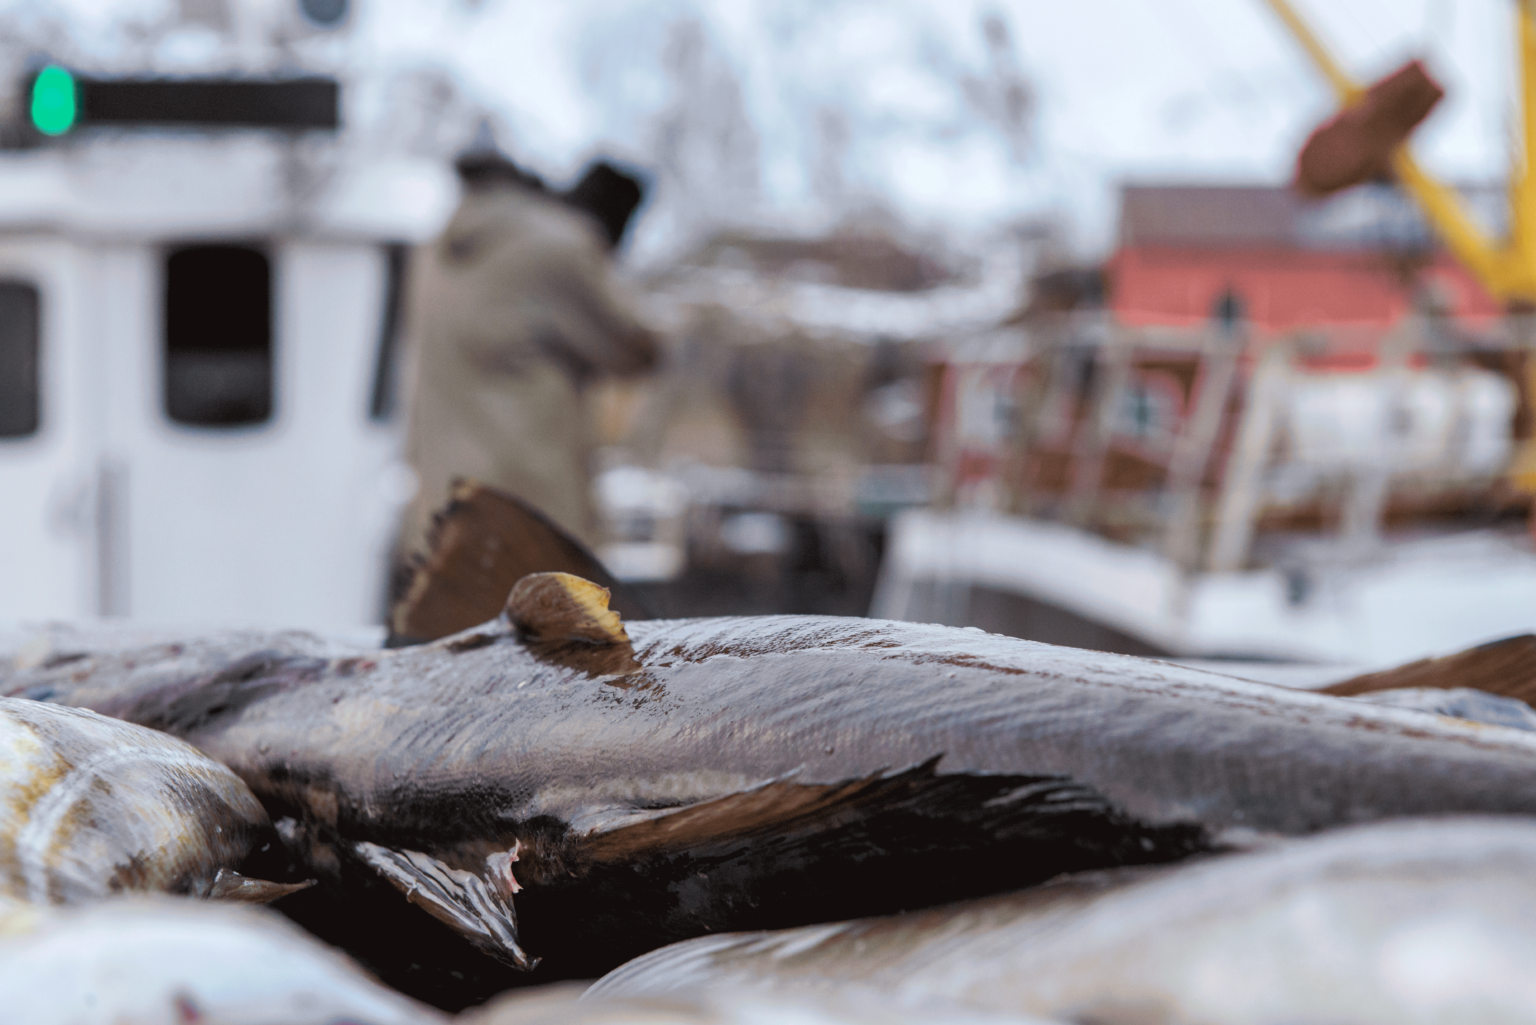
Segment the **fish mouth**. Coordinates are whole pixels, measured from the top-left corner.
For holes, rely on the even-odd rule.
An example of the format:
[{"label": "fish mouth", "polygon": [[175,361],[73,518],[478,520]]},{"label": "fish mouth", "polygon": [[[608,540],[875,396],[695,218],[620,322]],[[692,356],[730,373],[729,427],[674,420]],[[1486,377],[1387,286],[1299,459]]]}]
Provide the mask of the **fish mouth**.
[{"label": "fish mouth", "polygon": [[404,894],[405,898],[451,928],[488,955],[518,970],[531,971],[540,961],[528,955],[518,944],[516,914],[511,897],[520,888],[512,877],[510,863],[516,860],[517,848],[487,858],[487,878],[449,866],[427,854],[360,841],[351,845],[354,853]]}]

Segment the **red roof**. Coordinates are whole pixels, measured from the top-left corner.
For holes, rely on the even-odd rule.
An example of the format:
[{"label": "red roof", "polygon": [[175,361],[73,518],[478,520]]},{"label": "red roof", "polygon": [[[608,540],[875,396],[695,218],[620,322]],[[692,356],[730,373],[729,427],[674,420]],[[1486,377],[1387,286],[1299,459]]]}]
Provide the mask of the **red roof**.
[{"label": "red roof", "polygon": [[[1270,330],[1339,325],[1386,328],[1410,310],[1411,294],[1388,255],[1378,250],[1335,251],[1274,246],[1161,246],[1132,244],[1119,249],[1108,263],[1111,309],[1120,321],[1135,325],[1189,325],[1209,321],[1215,302],[1229,287],[1242,298],[1249,321]],[[1437,288],[1455,316],[1477,320],[1499,316],[1501,306],[1448,254],[1436,253],[1419,273],[1419,280]]]}]

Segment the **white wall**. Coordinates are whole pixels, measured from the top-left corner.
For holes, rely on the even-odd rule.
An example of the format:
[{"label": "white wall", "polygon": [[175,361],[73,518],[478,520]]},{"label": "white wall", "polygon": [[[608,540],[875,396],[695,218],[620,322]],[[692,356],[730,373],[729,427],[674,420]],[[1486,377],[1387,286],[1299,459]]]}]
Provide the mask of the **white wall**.
[{"label": "white wall", "polygon": [[95,438],[99,428],[92,376],[93,356],[85,327],[89,278],[78,248],[56,238],[26,236],[0,239],[0,277],[30,281],[40,290],[40,427],[33,435],[18,439],[0,439],[0,617],[25,615],[35,617],[91,614],[97,610],[94,531]]}]

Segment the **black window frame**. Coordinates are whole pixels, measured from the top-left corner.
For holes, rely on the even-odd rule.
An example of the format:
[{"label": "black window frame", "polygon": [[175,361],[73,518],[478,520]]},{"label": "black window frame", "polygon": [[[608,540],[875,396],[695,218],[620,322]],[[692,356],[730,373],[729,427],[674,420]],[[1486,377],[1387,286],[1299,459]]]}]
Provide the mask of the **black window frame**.
[{"label": "black window frame", "polygon": [[368,420],[382,424],[394,421],[399,413],[403,322],[406,284],[411,247],[405,242],[390,242],[383,245],[386,275],[383,306],[369,398]]},{"label": "black window frame", "polygon": [[[238,238],[200,238],[166,243],[160,252],[161,294],[159,350],[161,367],[160,412],[177,429],[204,431],[252,431],[272,427],[278,415],[277,269],[272,247],[266,239]],[[210,268],[192,263],[179,270],[175,264],[195,254],[238,261],[258,256],[265,301],[250,301],[235,315],[210,307],[197,308],[197,301],[218,285]],[[262,290],[247,288],[244,297],[236,284],[219,298],[233,301],[250,300]],[[260,339],[256,345],[240,344],[241,337]]]},{"label": "black window frame", "polygon": [[[45,399],[44,395],[45,377],[43,366],[44,350],[44,303],[43,290],[36,280],[16,275],[0,273],[0,292],[12,287],[31,296],[31,329],[30,352],[23,351],[17,359],[24,376],[30,375],[30,389],[24,382],[18,390],[23,399],[23,412],[16,420],[14,426],[8,423],[11,396],[7,395],[8,386],[0,379],[0,444],[24,442],[38,436],[43,431]],[[0,343],[0,378],[10,369],[6,364],[9,354]],[[4,316],[2,299],[0,299],[0,317]]]}]

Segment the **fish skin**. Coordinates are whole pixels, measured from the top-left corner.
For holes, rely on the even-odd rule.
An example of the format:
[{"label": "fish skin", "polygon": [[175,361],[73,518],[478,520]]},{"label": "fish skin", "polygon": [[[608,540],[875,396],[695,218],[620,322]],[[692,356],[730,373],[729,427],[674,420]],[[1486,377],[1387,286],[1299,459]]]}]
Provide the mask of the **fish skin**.
[{"label": "fish skin", "polygon": [[1166,867],[1121,869],[1067,878],[1027,891],[890,917],[778,931],[701,937],[644,955],[600,979],[587,993],[589,999],[664,999],[668,993],[716,989],[777,999],[872,992],[900,1007],[947,999],[973,1008],[1115,1025],[1279,1025],[1297,1022],[1349,1022],[1355,1025],[1449,1025],[1462,1022],[1527,1023],[1536,1019],[1536,980],[1528,968],[1536,957],[1536,822],[1516,818],[1454,817],[1368,824],[1280,842],[1256,852],[1225,855]]},{"label": "fish skin", "polygon": [[1523,701],[1469,688],[1426,687],[1377,690],[1351,696],[1351,700],[1393,707],[1406,708],[1483,723],[1536,732],[1536,709]]},{"label": "fish skin", "polygon": [[[1536,812],[1536,737],[1507,730],[1277,688],[1143,659],[1081,651],[961,629],[869,620],[784,616],[627,623],[632,649],[525,644],[505,619],[420,647],[339,655],[335,643],[297,633],[213,635],[135,651],[88,654],[64,666],[0,669],[0,689],[94,709],[181,735],[234,769],[262,799],[315,874],[387,894],[358,846],[368,843],[429,867],[414,886],[406,866],[392,882],[419,903],[446,894],[438,919],[479,915],[488,934],[516,931],[518,946],[481,947],[524,966],[539,955],[573,975],[599,972],[658,944],[699,933],[879,913],[1027,885],[1064,871],[1176,859],[1207,848],[1231,831],[1294,834],[1382,818],[1455,812]],[[442,883],[456,872],[476,877],[478,897]]]},{"label": "fish skin", "polygon": [[[75,903],[122,891],[163,891],[205,896],[228,886],[232,873],[261,844],[277,841],[262,805],[236,774],[179,739],[88,711],[14,697],[0,698],[0,894],[41,903]],[[271,885],[244,879],[252,887]]]},{"label": "fish skin", "polygon": [[456,1019],[456,1025],[942,1025],[1054,1025],[1039,1017],[982,1011],[949,1002],[938,1002],[919,1008],[896,1006],[872,993],[774,997],[757,992],[720,990],[670,993],[657,997],[583,998],[584,985],[555,984],[514,992],[483,1007],[468,1011]]},{"label": "fish skin", "polygon": [[5,1020],[36,1025],[189,1025],[339,1025],[345,1021],[373,1025],[443,1025],[445,1017],[379,985],[333,949],[327,948],[275,914],[259,909],[160,896],[113,897],[79,909],[54,910],[0,900],[0,1001]]}]

